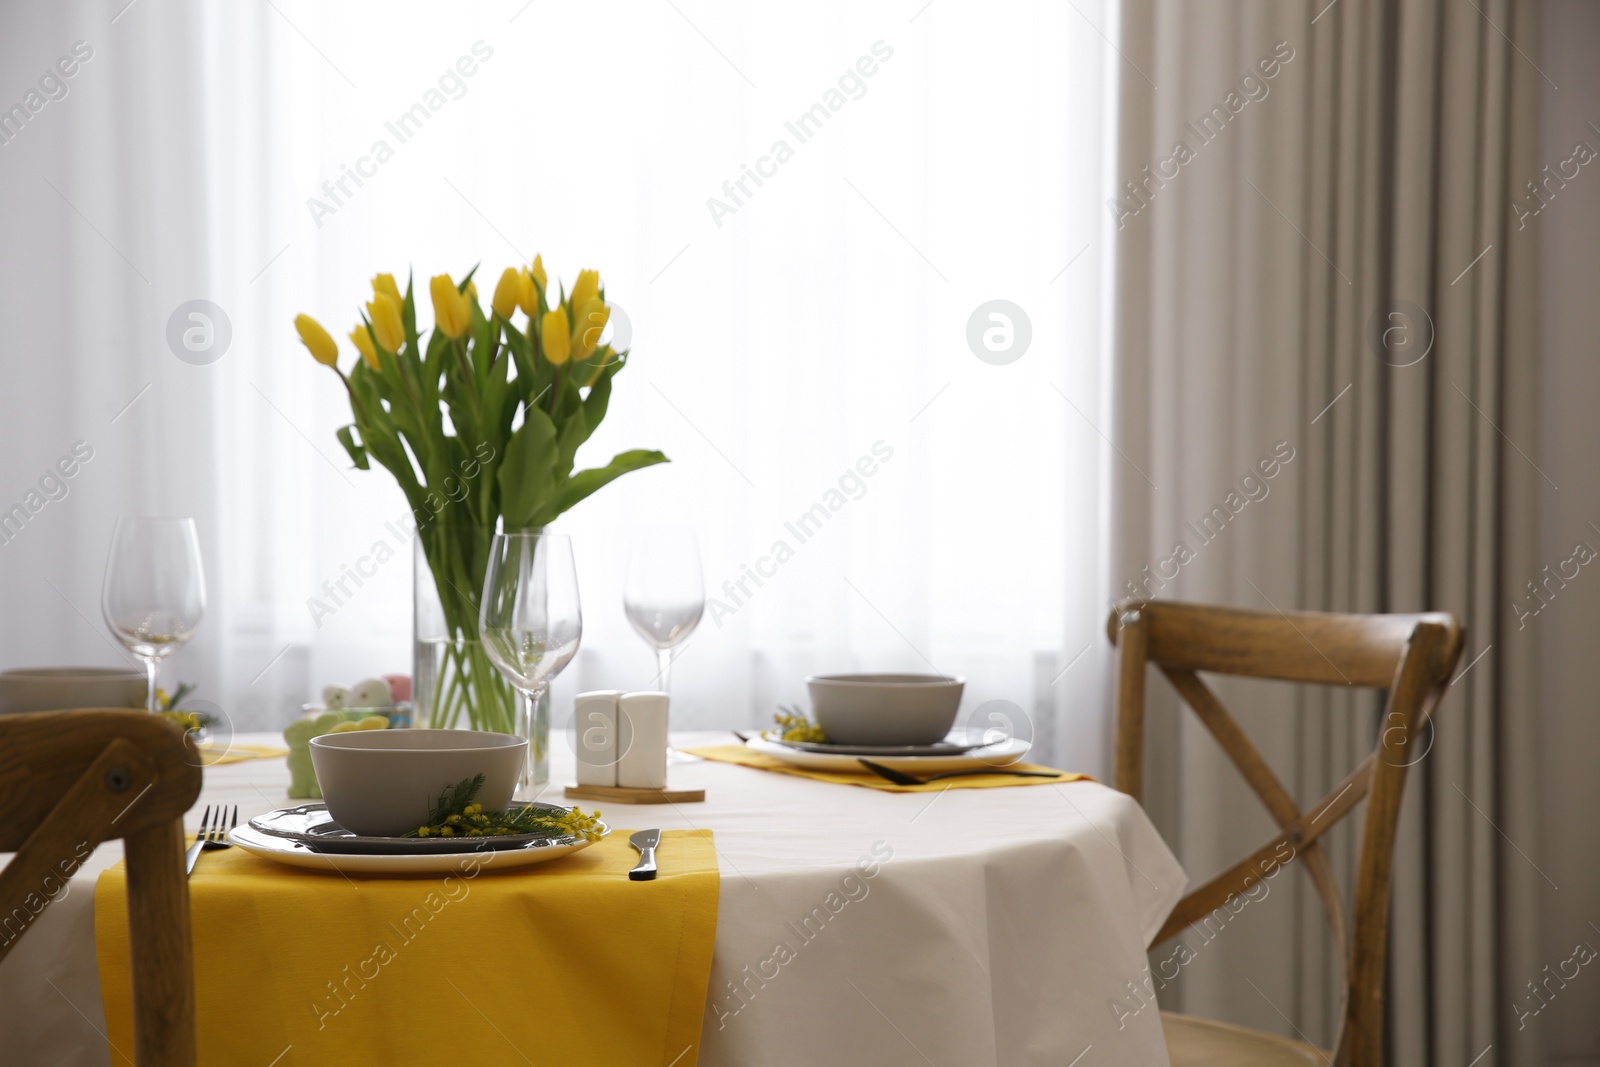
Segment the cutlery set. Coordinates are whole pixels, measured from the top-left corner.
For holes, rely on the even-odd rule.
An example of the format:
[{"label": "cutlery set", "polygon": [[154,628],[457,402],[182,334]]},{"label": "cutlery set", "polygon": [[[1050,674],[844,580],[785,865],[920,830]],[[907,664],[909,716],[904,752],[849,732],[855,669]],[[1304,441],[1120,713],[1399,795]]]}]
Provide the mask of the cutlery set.
[{"label": "cutlery set", "polygon": [[192,875],[202,851],[220,850],[233,847],[227,839],[228,832],[236,826],[238,821],[238,805],[233,806],[230,818],[226,805],[216,805],[214,821],[212,821],[212,806],[207,805],[200,823],[196,839],[186,852],[186,873]]}]

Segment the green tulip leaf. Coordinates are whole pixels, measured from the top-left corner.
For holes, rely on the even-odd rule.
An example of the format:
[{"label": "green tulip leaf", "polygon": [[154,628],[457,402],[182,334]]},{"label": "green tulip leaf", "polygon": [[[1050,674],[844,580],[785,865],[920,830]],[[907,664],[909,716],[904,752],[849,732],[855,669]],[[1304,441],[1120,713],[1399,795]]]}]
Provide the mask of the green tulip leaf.
[{"label": "green tulip leaf", "polygon": [[501,441],[507,435],[514,410],[507,402],[511,395],[512,386],[508,378],[511,357],[503,351],[486,370],[483,391],[483,410],[480,430],[484,440]]},{"label": "green tulip leaf", "polygon": [[573,475],[560,488],[554,499],[552,512],[547,515],[546,521],[550,521],[598,490],[624,474],[653,465],[671,462],[662,452],[651,450],[633,450],[616,455],[605,467],[582,470]]},{"label": "green tulip leaf", "polygon": [[559,455],[556,467],[557,474],[564,479],[570,476],[575,462],[576,450],[591,436],[583,407],[578,407],[562,424],[558,435]]},{"label": "green tulip leaf", "polygon": [[353,424],[341,427],[336,431],[336,435],[358,469],[366,470],[370,468],[367,456],[366,449],[355,441],[352,430]]},{"label": "green tulip leaf", "polygon": [[413,293],[413,275],[408,271],[408,280],[402,300],[402,320],[405,332],[410,341],[415,352],[417,334],[415,307]]},{"label": "green tulip leaf", "polygon": [[620,363],[612,362],[600,368],[599,372],[584,401],[584,414],[587,425],[592,429],[598,427],[606,414],[611,393],[611,379]]},{"label": "green tulip leaf", "polygon": [[524,424],[510,436],[497,476],[500,492],[501,512],[506,530],[522,529],[541,524],[538,520],[548,509],[556,488],[555,462],[556,458],[556,429],[549,417],[539,408],[526,408]]},{"label": "green tulip leaf", "polygon": [[438,385],[441,375],[449,373],[452,368],[447,368],[447,361],[453,357],[453,344],[443,331],[436,329],[429,338],[424,359],[422,363],[422,386],[421,401],[426,411],[429,406],[437,408],[440,392]]},{"label": "green tulip leaf", "polygon": [[472,328],[468,335],[471,339],[472,364],[481,390],[491,361],[495,353],[498,332],[494,319],[484,315],[476,302],[469,300],[473,324]]}]

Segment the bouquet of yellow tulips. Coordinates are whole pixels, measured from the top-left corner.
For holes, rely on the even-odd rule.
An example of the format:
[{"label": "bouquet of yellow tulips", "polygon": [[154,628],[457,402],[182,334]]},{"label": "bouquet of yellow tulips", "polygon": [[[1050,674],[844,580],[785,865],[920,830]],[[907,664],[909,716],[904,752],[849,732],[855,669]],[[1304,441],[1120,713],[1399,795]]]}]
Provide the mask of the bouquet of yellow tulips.
[{"label": "bouquet of yellow tulips", "polygon": [[411,283],[402,295],[392,274],[373,278],[373,296],[349,338],[360,355],[348,373],[338,367],[338,347],[325,329],[308,315],[298,315],[294,325],[313,357],[336,373],[348,392],[354,421],[336,433],[357,468],[368,469],[372,458],[390,471],[407,497],[455,647],[443,669],[416,672],[418,725],[453,726],[464,711],[473,727],[513,733],[514,697],[477,642],[477,613],[491,540],[498,523],[506,530],[539,529],[594,492],[626,472],[668,461],[658,450],[622,452],[603,467],[574,470],[576,453],[605,417],[614,378],[629,356],[600,340],[611,315],[597,271],[581,270],[570,292],[550,293],[540,257],[527,267],[503,271],[487,311],[479,305],[471,272],[459,282],[444,274],[428,283],[435,324],[429,337],[420,332]]}]

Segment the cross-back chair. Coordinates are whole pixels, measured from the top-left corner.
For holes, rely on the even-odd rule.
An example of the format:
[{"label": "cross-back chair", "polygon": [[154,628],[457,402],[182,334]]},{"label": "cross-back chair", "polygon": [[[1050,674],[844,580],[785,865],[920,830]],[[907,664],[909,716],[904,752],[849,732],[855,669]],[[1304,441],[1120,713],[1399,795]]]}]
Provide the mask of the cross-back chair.
[{"label": "cross-back chair", "polygon": [[96,845],[117,838],[125,840],[136,1064],[193,1067],[195,1060],[193,973],[182,817],[200,793],[202,774],[194,743],[174,724],[143,711],[81,710],[0,716],[0,851],[17,853],[0,874],[0,960],[4,959]]},{"label": "cross-back chair", "polygon": [[[1118,648],[1115,787],[1142,800],[1146,665],[1157,665],[1223,749],[1279,826],[1279,835],[1243,860],[1192,891],[1180,901],[1152,945],[1167,940],[1226,905],[1284,862],[1303,864],[1320,896],[1344,962],[1344,1003],[1336,1047],[1330,1054],[1304,1043],[1216,1021],[1162,1012],[1163,1026],[1174,1067],[1216,1064],[1234,1067],[1321,1065],[1382,1067],[1387,930],[1395,838],[1407,767],[1416,757],[1416,740],[1433,714],[1459,661],[1465,635],[1456,617],[1443,613],[1366,615],[1301,612],[1265,612],[1177,602],[1129,600],[1116,606],[1108,621],[1108,636]],[[1325,797],[1303,811],[1198,672],[1316,684],[1387,689],[1387,703],[1373,751]],[[1354,887],[1353,921],[1347,924],[1343,899],[1320,839],[1364,798],[1367,802]]]}]

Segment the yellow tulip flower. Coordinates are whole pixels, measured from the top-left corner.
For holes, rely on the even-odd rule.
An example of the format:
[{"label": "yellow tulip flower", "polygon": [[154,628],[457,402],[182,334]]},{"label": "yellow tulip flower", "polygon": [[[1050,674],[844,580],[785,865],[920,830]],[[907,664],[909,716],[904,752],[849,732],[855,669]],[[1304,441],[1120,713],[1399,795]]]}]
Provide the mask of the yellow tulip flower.
[{"label": "yellow tulip flower", "polygon": [[471,326],[471,315],[466,296],[459,291],[449,275],[437,275],[430,280],[430,292],[434,308],[436,326],[452,339],[461,337]]},{"label": "yellow tulip flower", "polygon": [[580,309],[599,296],[599,275],[597,270],[581,270],[571,292],[571,306],[575,309]]},{"label": "yellow tulip flower", "polygon": [[393,274],[381,273],[374,276],[372,283],[374,294],[387,294],[393,299],[398,307],[403,307],[404,300],[399,290]]},{"label": "yellow tulip flower", "polygon": [[319,322],[308,315],[295,315],[294,320],[294,330],[298,331],[301,341],[310,353],[310,357],[325,366],[332,366],[339,361],[339,349]]},{"label": "yellow tulip flower", "polygon": [[520,300],[522,287],[521,276],[516,269],[507,267],[503,272],[498,282],[491,302],[493,311],[504,319],[509,319],[516,309]]},{"label": "yellow tulip flower", "polygon": [[304,314],[296,315],[294,323],[301,340],[317,362],[331,367],[337,363],[337,346],[325,329],[311,317]]},{"label": "yellow tulip flower", "polygon": [[391,353],[397,353],[405,340],[405,333],[400,304],[387,292],[376,292],[373,301],[366,305],[376,339],[380,346]]},{"label": "yellow tulip flower", "polygon": [[541,325],[541,334],[544,356],[553,365],[560,366],[568,361],[570,354],[570,339],[567,315],[564,308],[558,307],[544,314]]},{"label": "yellow tulip flower", "polygon": [[350,338],[359,351],[366,364],[374,371],[382,370],[371,336],[365,324],[358,324],[350,333]]},{"label": "yellow tulip flower", "polygon": [[586,358],[598,347],[601,336],[609,318],[609,308],[601,301],[595,298],[576,312],[573,328],[572,343],[572,354],[574,359],[581,360]]},{"label": "yellow tulip flower", "polygon": [[532,265],[531,275],[541,293],[547,289],[547,277],[545,269],[542,263],[542,256],[536,255]]},{"label": "yellow tulip flower", "polygon": [[537,295],[534,278],[526,268],[520,268],[517,273],[518,285],[517,305],[530,317],[530,322],[537,312]]}]

